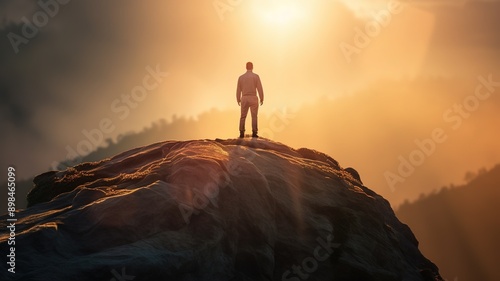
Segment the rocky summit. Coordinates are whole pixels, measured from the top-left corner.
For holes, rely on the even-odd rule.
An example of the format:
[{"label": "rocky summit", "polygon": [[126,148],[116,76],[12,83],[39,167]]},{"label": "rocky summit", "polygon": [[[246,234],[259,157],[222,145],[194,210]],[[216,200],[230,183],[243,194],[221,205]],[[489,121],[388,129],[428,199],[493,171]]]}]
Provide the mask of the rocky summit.
[{"label": "rocky summit", "polygon": [[[37,176],[28,197],[29,207],[16,213],[15,232],[15,273],[8,272],[9,263],[0,262],[1,280],[284,280],[385,280],[441,280],[437,267],[420,253],[417,240],[408,226],[399,221],[387,201],[364,185],[355,169],[342,167],[328,155],[307,148],[296,149],[265,139],[168,141],[137,148],[97,162],[83,163],[62,171],[51,171]],[[0,251],[8,254],[11,250],[8,217],[1,218]]]}]

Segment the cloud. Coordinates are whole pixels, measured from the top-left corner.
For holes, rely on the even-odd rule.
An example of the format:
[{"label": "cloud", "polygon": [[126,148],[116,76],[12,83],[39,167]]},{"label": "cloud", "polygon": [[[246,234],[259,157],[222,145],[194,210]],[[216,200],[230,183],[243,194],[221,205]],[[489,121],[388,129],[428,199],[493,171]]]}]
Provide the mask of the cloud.
[{"label": "cloud", "polygon": [[0,0],[0,28],[4,27],[10,23],[15,22],[19,23],[21,18],[27,14],[32,13],[36,6],[35,1],[31,0]]},{"label": "cloud", "polygon": [[498,16],[500,13],[500,2],[496,1],[474,1],[466,3],[463,7],[435,7],[430,10],[435,13],[439,22],[435,31],[434,38],[434,43],[440,47],[468,47],[491,48],[500,48],[500,35],[498,32],[498,27],[500,24],[500,19]]}]

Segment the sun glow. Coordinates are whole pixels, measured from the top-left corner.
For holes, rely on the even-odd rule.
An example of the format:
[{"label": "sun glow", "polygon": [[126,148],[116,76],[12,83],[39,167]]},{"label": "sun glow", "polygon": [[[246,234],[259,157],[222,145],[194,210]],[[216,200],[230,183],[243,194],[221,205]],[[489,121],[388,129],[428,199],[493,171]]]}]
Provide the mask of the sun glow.
[{"label": "sun glow", "polygon": [[264,24],[281,27],[294,25],[303,21],[306,17],[306,10],[303,4],[303,1],[279,1],[276,0],[272,1],[265,1],[255,6],[255,10],[258,16]]}]

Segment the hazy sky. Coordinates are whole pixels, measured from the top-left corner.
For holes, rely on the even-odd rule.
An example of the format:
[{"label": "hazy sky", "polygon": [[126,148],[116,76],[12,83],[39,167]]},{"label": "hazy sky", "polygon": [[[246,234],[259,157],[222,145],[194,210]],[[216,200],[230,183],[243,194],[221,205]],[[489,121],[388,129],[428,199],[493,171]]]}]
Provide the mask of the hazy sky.
[{"label": "hazy sky", "polygon": [[[428,137],[436,127],[452,126],[458,121],[450,114],[448,123],[441,116],[453,105],[474,94],[480,75],[500,82],[500,17],[500,3],[496,1],[408,1],[373,1],[285,0],[155,1],[109,0],[71,1],[42,8],[36,1],[0,0],[0,115],[2,167],[16,165],[22,178],[46,171],[53,162],[66,158],[68,146],[75,148],[88,137],[81,131],[94,132],[99,128],[104,138],[115,138],[120,134],[138,130],[161,118],[171,120],[172,116],[196,116],[211,109],[236,110],[235,89],[237,77],[244,72],[245,61],[253,61],[265,87],[266,101],[261,110],[262,115],[286,107],[292,110],[306,107],[327,98],[349,107],[332,106],[332,110],[345,111],[344,117],[362,116],[363,123],[350,120],[303,116],[301,120],[294,119],[287,130],[292,130],[294,123],[310,123],[323,137],[300,138],[300,132],[287,132],[296,139],[276,139],[294,146],[305,146],[322,150],[361,170],[376,186],[384,185],[383,178],[370,174],[370,167],[382,161],[389,171],[397,169],[398,155],[412,152],[414,139]],[[456,132],[461,136],[443,144],[447,150],[418,177],[432,178],[431,170],[440,175],[440,182],[452,182],[462,178],[467,165],[472,170],[500,162],[498,124],[499,87],[466,121],[473,120]],[[237,116],[213,127],[234,128],[234,133],[217,137],[228,138],[237,136]],[[461,150],[479,151],[465,159],[460,158]],[[430,77],[440,77],[441,83],[421,82]],[[412,198],[419,194],[418,190],[397,198]],[[343,148],[341,152],[330,147],[328,143],[335,143]],[[347,126],[339,126],[351,122],[357,125],[355,132]],[[377,191],[391,196],[386,185]],[[35,31],[26,26],[25,19],[32,25],[39,25]],[[372,143],[389,144],[378,148]],[[398,131],[398,138],[387,134]]]}]

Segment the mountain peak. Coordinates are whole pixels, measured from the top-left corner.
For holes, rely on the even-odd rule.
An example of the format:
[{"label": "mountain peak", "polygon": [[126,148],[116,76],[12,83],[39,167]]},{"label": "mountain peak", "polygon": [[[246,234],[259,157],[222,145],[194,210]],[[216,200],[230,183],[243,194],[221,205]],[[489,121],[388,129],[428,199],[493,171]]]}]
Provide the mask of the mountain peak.
[{"label": "mountain peak", "polygon": [[[409,228],[398,220],[387,201],[363,185],[357,172],[352,168],[343,169],[334,159],[324,153],[304,148],[296,149],[265,139],[166,141],[130,150],[99,162],[85,163],[60,171],[47,172],[35,178],[35,186],[28,196],[29,208],[18,213],[18,272],[15,277],[40,280],[110,280],[120,272],[141,280],[295,280],[441,280],[437,267],[420,253],[416,239]],[[0,236],[0,250],[8,250],[7,233]]]}]

